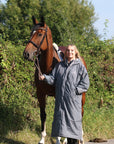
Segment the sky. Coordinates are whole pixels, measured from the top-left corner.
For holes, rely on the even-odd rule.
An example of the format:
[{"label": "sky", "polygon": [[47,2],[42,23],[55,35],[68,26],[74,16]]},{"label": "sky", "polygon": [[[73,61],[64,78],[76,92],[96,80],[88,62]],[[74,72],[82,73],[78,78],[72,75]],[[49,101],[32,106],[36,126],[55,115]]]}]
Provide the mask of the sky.
[{"label": "sky", "polygon": [[[95,29],[99,30],[98,31],[98,34],[102,36],[101,40],[102,38],[102,40],[107,39],[109,39],[114,38],[114,0],[88,0],[88,2],[92,2],[93,6],[94,4],[95,11],[95,15],[98,19],[94,24]],[[3,3],[5,3],[5,0],[0,0]],[[105,22],[107,26],[106,28],[105,26]],[[106,31],[106,35],[105,33]]]},{"label": "sky", "polygon": [[[102,40],[105,39],[109,39],[114,38],[114,0],[88,0],[90,3],[91,1],[94,6],[95,10],[95,16],[99,17],[98,18],[98,20],[94,23],[94,27],[98,30],[98,34],[102,35],[102,37],[103,35]],[[106,25],[104,23],[107,22],[107,27],[104,26]],[[106,31],[106,35],[104,35],[105,32]],[[106,30],[104,31],[105,27],[106,28]]]}]

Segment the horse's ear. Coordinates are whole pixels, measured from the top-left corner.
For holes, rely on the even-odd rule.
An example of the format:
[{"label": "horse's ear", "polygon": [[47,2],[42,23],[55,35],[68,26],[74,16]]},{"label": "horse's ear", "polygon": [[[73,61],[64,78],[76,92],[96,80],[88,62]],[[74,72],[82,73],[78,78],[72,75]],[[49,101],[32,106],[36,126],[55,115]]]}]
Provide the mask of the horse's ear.
[{"label": "horse's ear", "polygon": [[42,26],[46,27],[44,26],[46,25],[45,22],[44,16],[41,16],[41,20]]},{"label": "horse's ear", "polygon": [[32,17],[33,23],[34,25],[38,24],[38,23],[37,19],[33,16]]}]

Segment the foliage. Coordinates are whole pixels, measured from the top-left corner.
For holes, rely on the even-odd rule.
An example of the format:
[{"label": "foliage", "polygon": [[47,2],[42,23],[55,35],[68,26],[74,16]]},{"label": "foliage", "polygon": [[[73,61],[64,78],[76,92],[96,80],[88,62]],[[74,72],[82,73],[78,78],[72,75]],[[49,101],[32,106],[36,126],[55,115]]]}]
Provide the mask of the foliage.
[{"label": "foliage", "polygon": [[[44,0],[43,2],[34,0],[34,1],[26,0],[28,1],[18,0],[8,0],[6,6],[1,6],[0,13],[0,70],[0,133],[3,137],[7,135],[11,138],[9,134],[14,136],[19,134],[29,128],[29,132],[36,136],[36,132],[40,138],[40,119],[39,106],[37,102],[36,95],[36,90],[34,84],[34,69],[35,71],[34,63],[24,60],[23,53],[24,47],[21,42],[30,39],[30,28],[32,24],[31,18],[33,14],[39,19],[39,18],[42,13],[45,17],[46,24],[49,26],[52,31],[54,41],[59,45],[66,45],[71,42],[75,44],[84,58],[86,62],[90,80],[90,87],[86,95],[86,103],[84,109],[85,111],[83,121],[83,125],[85,136],[88,139],[98,136],[108,138],[113,138],[113,129],[109,129],[113,125],[113,121],[114,113],[113,115],[114,105],[113,96],[114,68],[113,60],[114,46],[114,39],[101,41],[98,36],[92,25],[94,18],[94,9],[92,5],[83,0],[75,0],[75,4],[72,0],[66,1],[68,0],[54,0],[56,1],[48,0],[49,1]],[[54,98],[48,97],[47,102],[47,133],[48,137],[47,139],[48,143],[52,142],[49,137],[51,133],[51,126],[53,118],[54,102]],[[26,140],[21,140],[28,144],[33,142]],[[99,128],[97,127],[102,126]]]},{"label": "foliage", "polygon": [[82,1],[78,0],[53,0],[42,0],[44,1],[37,0],[31,1],[33,0],[25,0],[27,1],[21,0],[8,0],[6,4],[6,5],[1,7],[0,18],[0,31],[5,39],[10,40],[15,43],[19,43],[21,41],[23,42],[29,39],[29,37],[32,25],[32,19],[31,19],[33,15],[40,21],[40,17],[42,14],[45,18],[45,21],[52,31],[53,37],[53,39],[56,43],[61,44],[74,42],[78,40],[83,36],[88,36],[88,34],[91,30],[94,31],[94,29],[92,25],[95,20],[94,13],[94,8],[91,3],[87,4],[89,3],[85,0]]},{"label": "foliage", "polygon": [[[34,75],[34,67],[33,63],[28,62],[24,60],[23,55],[23,49],[25,49],[21,46],[17,46],[13,45],[9,42],[5,42],[0,44],[0,51],[2,56],[1,59],[1,64],[0,62],[2,73],[1,71],[0,80],[0,125],[3,127],[0,127],[0,134],[6,134],[8,129],[12,129],[17,130],[22,129],[25,124],[26,126],[27,120],[30,125],[31,126],[35,124],[30,122],[35,121],[36,121],[39,116],[38,112],[34,110],[37,106],[37,102],[35,96]],[[37,115],[37,117],[33,116]]]},{"label": "foliage", "polygon": [[38,18],[39,14],[39,8],[40,10],[39,0],[34,1],[26,0],[27,1],[21,0],[8,0],[5,6],[2,6],[0,14],[0,33],[2,33],[4,39],[10,40],[15,43],[19,43],[20,41],[24,41],[28,40],[28,39],[30,35],[30,31],[32,24],[31,26],[32,20],[32,15],[36,16],[36,14]]},{"label": "foliage", "polygon": [[83,55],[86,55],[85,59],[87,63],[89,70],[88,70],[90,74],[91,88],[92,99],[96,99],[100,101],[102,98],[104,101],[104,105],[108,107],[113,105],[113,86],[114,78],[113,80],[114,73],[113,73],[114,71],[113,66],[114,68],[113,61],[113,49],[114,45],[109,41],[98,41],[94,40],[92,45],[88,48],[87,47],[85,54]]},{"label": "foliage", "polygon": [[80,2],[80,0],[59,0],[54,0],[56,1],[50,0],[48,1],[44,0],[42,6],[43,4],[42,11],[46,21],[50,27],[52,31],[54,41],[59,44],[64,44],[74,42],[79,39],[82,35],[88,34],[88,31],[92,29],[92,24],[95,19],[93,16],[94,16],[94,9],[92,5],[90,3],[90,5],[85,1]]}]

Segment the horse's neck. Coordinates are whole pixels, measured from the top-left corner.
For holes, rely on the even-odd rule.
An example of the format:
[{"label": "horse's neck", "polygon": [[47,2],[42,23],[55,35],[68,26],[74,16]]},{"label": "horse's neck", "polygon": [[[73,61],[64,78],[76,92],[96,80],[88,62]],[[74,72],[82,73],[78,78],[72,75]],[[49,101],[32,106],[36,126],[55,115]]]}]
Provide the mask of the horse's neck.
[{"label": "horse's neck", "polygon": [[51,67],[53,59],[53,51],[49,49],[45,50],[43,53],[42,51],[40,62],[40,66],[42,73],[44,73],[48,74],[49,72],[50,70],[51,72]]},{"label": "horse's neck", "polygon": [[42,53],[40,61],[40,65],[42,73],[44,73],[49,74],[52,70],[54,67],[60,60],[55,50],[53,48],[49,50],[46,50],[46,51]]}]

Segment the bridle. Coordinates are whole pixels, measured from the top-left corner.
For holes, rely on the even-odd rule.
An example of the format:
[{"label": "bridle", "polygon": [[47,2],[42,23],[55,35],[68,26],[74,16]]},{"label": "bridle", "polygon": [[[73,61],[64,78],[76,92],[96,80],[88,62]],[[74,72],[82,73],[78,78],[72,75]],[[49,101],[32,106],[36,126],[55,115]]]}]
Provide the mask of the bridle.
[{"label": "bridle", "polygon": [[47,25],[46,28],[43,28],[41,27],[36,30],[44,30],[45,32],[45,33],[39,45],[35,44],[32,40],[29,40],[28,43],[32,43],[37,49],[38,50],[33,53],[37,52],[36,58],[37,62],[38,63],[34,62],[34,63],[36,67],[38,70],[38,79],[42,74],[41,69],[40,68],[38,56],[41,54],[41,46],[46,36],[47,45],[48,47],[47,33]]},{"label": "bridle", "polygon": [[[32,43],[37,49],[37,56],[36,54],[37,58],[41,53],[41,46],[46,36],[47,45],[48,45],[47,34],[47,25],[46,28],[39,28],[36,30],[44,30],[45,32],[45,33],[39,45],[35,44],[33,41],[29,40],[28,43]],[[35,50],[34,54],[36,52]]]}]

